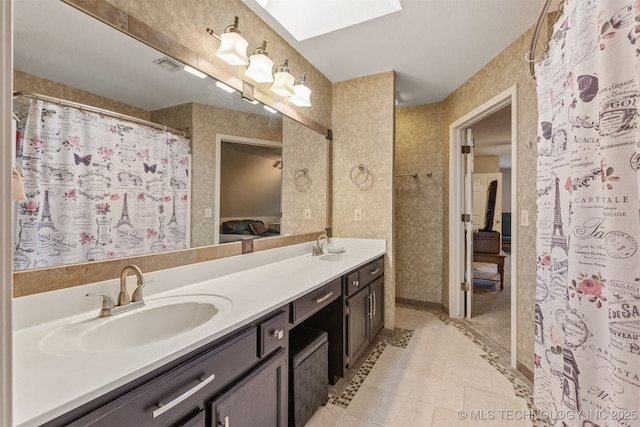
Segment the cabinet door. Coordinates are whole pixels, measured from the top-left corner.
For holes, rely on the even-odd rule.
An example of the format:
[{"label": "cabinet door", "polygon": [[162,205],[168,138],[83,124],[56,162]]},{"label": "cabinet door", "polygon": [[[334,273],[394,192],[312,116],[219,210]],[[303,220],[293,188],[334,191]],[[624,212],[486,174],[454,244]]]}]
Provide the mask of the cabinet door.
[{"label": "cabinet door", "polygon": [[384,299],[383,278],[379,278],[371,284],[369,291],[371,302],[370,329],[370,339],[373,340],[383,327],[384,319]]},{"label": "cabinet door", "polygon": [[369,306],[370,302],[368,289],[364,289],[348,299],[346,305],[348,310],[347,319],[347,349],[346,353],[348,358],[347,365],[350,366],[361,355],[368,345],[370,340],[369,327]]},{"label": "cabinet door", "polygon": [[287,426],[287,383],[288,379],[287,368],[286,349],[281,349],[269,359],[213,402],[210,405],[212,417],[212,427],[222,426],[227,427],[266,426]]}]

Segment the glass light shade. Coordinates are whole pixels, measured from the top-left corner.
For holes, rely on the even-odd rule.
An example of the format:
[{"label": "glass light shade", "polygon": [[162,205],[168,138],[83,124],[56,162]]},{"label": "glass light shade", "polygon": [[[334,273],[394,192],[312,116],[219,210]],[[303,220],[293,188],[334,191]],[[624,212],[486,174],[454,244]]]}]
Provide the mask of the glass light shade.
[{"label": "glass light shade", "polygon": [[293,84],[295,80],[294,76],[287,72],[282,71],[275,73],[275,80],[271,88],[273,92],[281,96],[294,96]]},{"label": "glass light shade", "polygon": [[263,54],[255,54],[250,56],[249,66],[247,70],[245,71],[245,75],[249,77],[255,81],[259,83],[273,82],[274,80],[272,72],[273,67],[273,63],[269,57]]},{"label": "glass light shade", "polygon": [[293,86],[294,94],[289,100],[292,104],[302,107],[311,107],[310,97],[311,91],[307,86],[302,84],[298,84]]},{"label": "glass light shade", "polygon": [[239,34],[235,32],[227,32],[220,35],[221,41],[221,45],[215,55],[232,65],[248,65],[248,59],[246,53],[248,42]]}]

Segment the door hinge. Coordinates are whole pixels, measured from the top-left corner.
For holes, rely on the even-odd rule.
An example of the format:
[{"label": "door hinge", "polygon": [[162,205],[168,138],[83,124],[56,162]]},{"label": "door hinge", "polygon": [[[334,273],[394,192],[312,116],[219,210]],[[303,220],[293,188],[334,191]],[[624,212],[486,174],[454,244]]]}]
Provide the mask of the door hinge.
[{"label": "door hinge", "polygon": [[462,147],[461,145],[461,153],[464,154],[470,154],[471,152],[471,146],[467,145],[463,145]]},{"label": "door hinge", "polygon": [[461,221],[467,223],[471,222],[471,215],[469,214],[462,214],[461,217]]},{"label": "door hinge", "polygon": [[349,364],[350,363],[350,359],[349,356],[346,356],[345,359],[346,359],[346,363]]},{"label": "door hinge", "polygon": [[345,307],[345,316],[348,316],[350,313],[350,309],[347,305],[347,307]]},{"label": "door hinge", "polygon": [[470,283],[468,282],[462,282],[461,285],[461,290],[464,291],[470,291]]}]

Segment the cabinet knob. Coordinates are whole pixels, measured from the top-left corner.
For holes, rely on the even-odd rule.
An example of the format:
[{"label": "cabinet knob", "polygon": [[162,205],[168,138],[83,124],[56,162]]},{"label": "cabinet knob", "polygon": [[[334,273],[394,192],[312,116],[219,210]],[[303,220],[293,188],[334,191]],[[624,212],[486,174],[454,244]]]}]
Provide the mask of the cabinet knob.
[{"label": "cabinet knob", "polygon": [[279,340],[283,338],[284,336],[284,331],[282,330],[276,330],[273,332],[273,336],[274,338]]},{"label": "cabinet knob", "polygon": [[355,287],[359,287],[359,280],[355,280],[357,281],[353,281],[353,283],[352,283]]}]

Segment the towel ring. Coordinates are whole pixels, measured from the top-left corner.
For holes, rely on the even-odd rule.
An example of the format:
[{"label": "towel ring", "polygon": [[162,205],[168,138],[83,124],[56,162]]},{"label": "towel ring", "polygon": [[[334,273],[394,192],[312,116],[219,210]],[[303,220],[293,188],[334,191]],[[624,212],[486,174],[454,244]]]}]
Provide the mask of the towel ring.
[{"label": "towel ring", "polygon": [[294,182],[295,184],[298,188],[302,188],[307,186],[310,184],[311,180],[308,169],[307,168],[304,168],[297,170],[294,175]]},{"label": "towel ring", "polygon": [[[367,182],[370,176],[370,172],[363,164],[359,164],[353,168],[350,173],[350,178],[353,183],[358,186],[362,185]],[[358,176],[364,176],[364,180],[363,178],[358,179]],[[354,175],[355,170],[360,171]]]}]

